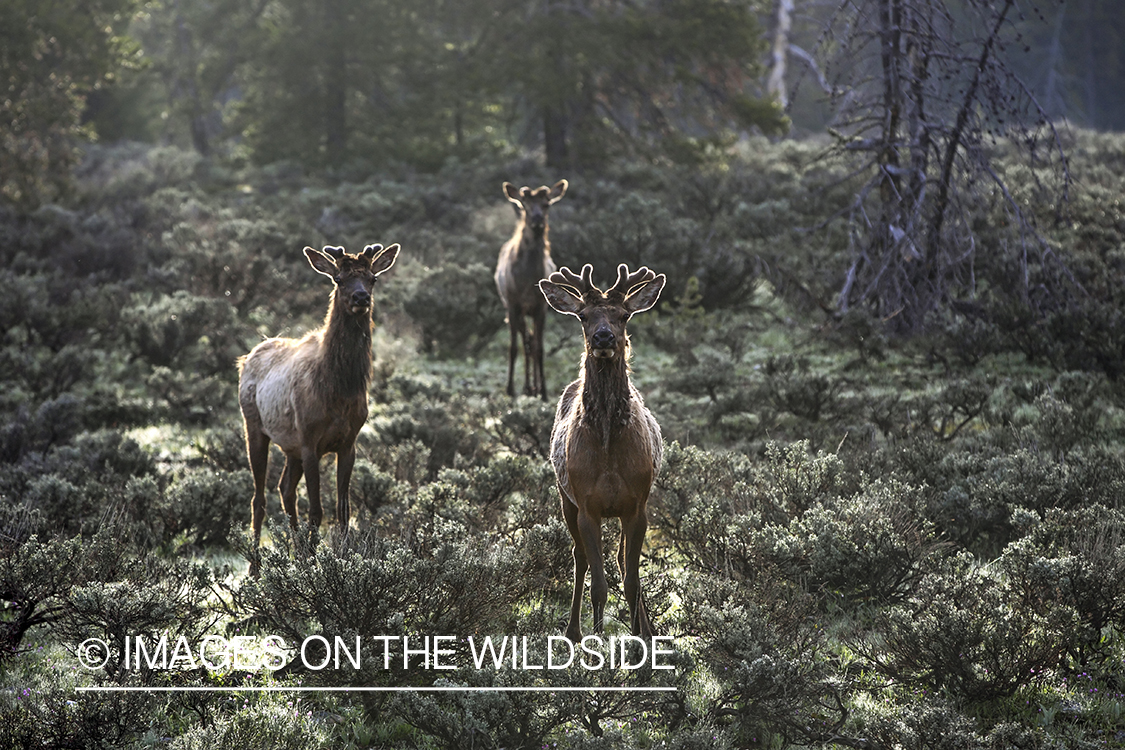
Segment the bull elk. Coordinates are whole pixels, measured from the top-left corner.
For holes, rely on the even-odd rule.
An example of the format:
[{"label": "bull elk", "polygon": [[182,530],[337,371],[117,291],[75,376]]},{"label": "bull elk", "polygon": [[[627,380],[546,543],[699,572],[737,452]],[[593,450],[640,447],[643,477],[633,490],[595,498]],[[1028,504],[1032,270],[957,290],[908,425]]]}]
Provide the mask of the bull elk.
[{"label": "bull elk", "polygon": [[[563,197],[568,187],[567,180],[561,180],[550,188],[542,186],[533,190],[526,186],[518,189],[509,182],[502,183],[504,194],[514,206],[518,219],[514,234],[501,249],[494,278],[507,315],[510,337],[508,365],[507,394],[515,397],[514,371],[518,353],[518,340],[522,342],[525,356],[524,369],[525,378],[524,393],[547,400],[547,392],[543,370],[544,345],[543,330],[546,314],[546,306],[536,284],[557,269],[550,255],[547,217],[548,209]],[[531,321],[530,331],[527,326],[528,317]]]},{"label": "bull elk", "polygon": [[538,283],[544,297],[553,310],[577,317],[583,326],[585,348],[578,378],[566,387],[559,401],[551,439],[551,457],[559,489],[563,514],[573,540],[574,584],[567,638],[580,641],[581,602],[586,572],[590,569],[593,625],[596,632],[602,632],[607,592],[601,541],[601,519],[608,517],[620,517],[621,533],[617,557],[630,610],[632,634],[650,638],[652,629],[640,589],[639,564],[642,544],[647,529],[646,502],[663,457],[661,430],[629,378],[630,345],[624,328],[630,317],[655,305],[666,279],[644,267],[630,274],[626,265],[619,265],[616,283],[604,293],[592,284],[592,266],[586,264],[578,276],[565,267]]},{"label": "bull elk", "polygon": [[[244,420],[247,451],[254,482],[252,521],[254,548],[258,548],[265,511],[265,487],[270,441],[276,443],[286,456],[279,487],[283,505],[293,531],[297,532],[297,485],[304,474],[309,503],[309,539],[314,544],[322,518],[319,461],[325,454],[336,453],[336,524],[341,534],[346,534],[349,517],[349,485],[355,458],[355,440],[368,415],[368,389],[372,368],[372,291],[376,278],[392,266],[400,249],[398,243],[387,247],[375,243],[356,256],[345,252],[342,247],[304,248],[304,253],[313,270],[333,280],[334,287],[324,325],[299,339],[271,338],[261,342],[239,361],[239,402]],[[251,574],[258,574],[258,559],[251,561]]]}]

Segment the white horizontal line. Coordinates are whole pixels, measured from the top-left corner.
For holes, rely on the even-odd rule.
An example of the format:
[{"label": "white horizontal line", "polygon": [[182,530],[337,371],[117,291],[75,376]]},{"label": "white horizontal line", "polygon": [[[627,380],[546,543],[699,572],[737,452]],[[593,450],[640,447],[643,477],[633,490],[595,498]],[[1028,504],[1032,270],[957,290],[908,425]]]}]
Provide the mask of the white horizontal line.
[{"label": "white horizontal line", "polygon": [[305,687],[283,686],[248,687],[206,687],[202,686],[162,687],[106,686],[102,687],[77,687],[76,692],[675,692],[679,688],[671,687],[441,687],[437,686],[423,687],[370,687],[366,686],[348,687]]}]

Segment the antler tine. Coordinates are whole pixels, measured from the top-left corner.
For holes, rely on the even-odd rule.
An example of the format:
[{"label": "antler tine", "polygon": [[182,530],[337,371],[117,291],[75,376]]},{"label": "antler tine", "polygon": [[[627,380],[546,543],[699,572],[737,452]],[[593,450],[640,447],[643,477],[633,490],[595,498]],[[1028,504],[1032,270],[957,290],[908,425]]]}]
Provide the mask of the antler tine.
[{"label": "antler tine", "polygon": [[616,292],[620,293],[623,297],[627,295],[632,288],[639,284],[650,280],[656,277],[656,273],[643,266],[633,273],[629,273],[626,263],[618,265],[618,275],[615,283],[606,293]]},{"label": "antler tine", "polygon": [[576,274],[566,267],[564,267],[550,275],[549,281],[558,284],[565,284],[574,288],[582,295],[594,288],[592,280],[592,275],[593,269],[591,264],[585,264],[581,270],[581,275]]},{"label": "antler tine", "polygon": [[344,256],[345,252],[344,247],[332,246],[327,245],[323,247],[323,252],[327,254],[334,259],[338,260]]}]

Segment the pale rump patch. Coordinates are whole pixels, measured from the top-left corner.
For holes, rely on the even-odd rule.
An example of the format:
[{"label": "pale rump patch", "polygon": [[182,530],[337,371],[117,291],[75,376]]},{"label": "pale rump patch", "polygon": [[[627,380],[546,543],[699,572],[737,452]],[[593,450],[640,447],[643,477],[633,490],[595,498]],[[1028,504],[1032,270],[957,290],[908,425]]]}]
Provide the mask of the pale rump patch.
[{"label": "pale rump patch", "polygon": [[299,453],[301,431],[298,419],[297,393],[310,393],[311,372],[321,345],[321,331],[316,331],[298,340],[274,338],[261,342],[244,360],[240,385],[240,401],[251,400],[259,415],[262,432],[285,453]]}]

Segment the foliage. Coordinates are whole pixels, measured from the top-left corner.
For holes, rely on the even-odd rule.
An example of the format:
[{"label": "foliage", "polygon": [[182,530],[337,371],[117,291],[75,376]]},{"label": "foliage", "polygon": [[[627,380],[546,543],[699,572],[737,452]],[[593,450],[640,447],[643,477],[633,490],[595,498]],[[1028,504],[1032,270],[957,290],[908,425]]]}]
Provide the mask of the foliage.
[{"label": "foliage", "polygon": [[138,740],[150,728],[153,714],[159,710],[151,696],[135,693],[92,693],[76,694],[74,679],[64,674],[63,659],[48,657],[38,670],[25,669],[4,674],[0,696],[4,720],[0,725],[0,741],[6,747],[24,749],[48,747],[65,748],[106,748],[125,747]]},{"label": "foliage", "polygon": [[624,145],[646,153],[662,151],[674,159],[695,162],[709,143],[721,142],[728,129],[758,128],[770,133],[784,132],[789,124],[778,106],[760,100],[751,82],[756,73],[750,61],[759,57],[761,49],[759,26],[751,4],[716,2],[709,0],[678,0],[649,4],[605,3],[588,7],[548,4],[519,23],[531,23],[512,52],[520,93],[542,119],[546,161],[549,166],[589,166]]},{"label": "foliage", "polygon": [[[863,309],[835,320],[823,304],[847,270],[847,230],[828,215],[848,205],[844,162],[813,143],[746,141],[695,166],[615,163],[595,179],[577,179],[552,236],[561,261],[607,273],[618,260],[649,265],[671,279],[661,307],[632,328],[633,378],[665,431],[664,461],[652,496],[641,573],[648,611],[676,648],[673,671],[456,669],[441,674],[372,660],[358,671],[307,670],[297,661],[277,671],[121,669],[120,639],[278,634],[294,644],[309,636],[525,635],[541,639],[557,633],[569,607],[573,559],[547,454],[555,404],[501,396],[507,342],[488,270],[510,227],[509,208],[478,189],[514,175],[549,180],[529,159],[448,164],[438,175],[407,171],[326,179],[293,166],[210,161],[172,147],[96,147],[78,175],[79,201],[26,213],[0,212],[0,593],[5,746],[534,747],[1081,747],[1119,743],[1123,712],[1122,414],[1115,331],[1121,138],[1076,132],[1074,223],[1049,226],[1049,240],[1086,291],[1080,306],[1052,308],[1031,334],[1018,328],[1006,291],[990,283],[973,304],[944,311],[926,336],[894,337]],[[321,324],[327,289],[309,278],[300,247],[402,241],[405,258],[376,290],[375,374],[352,482],[353,524],[345,538],[329,522],[316,549],[296,550],[275,493],[281,463],[273,453],[260,578],[246,578],[249,479],[235,395],[237,358],[265,335],[299,335]],[[569,687],[579,692],[244,695],[185,693],[164,697],[75,693],[85,685],[228,687]],[[547,327],[547,379],[558,387],[575,372],[580,344],[573,329]],[[997,163],[1029,209],[1048,215],[1018,161],[1005,151]],[[606,636],[628,632],[619,574],[610,562]],[[89,636],[107,640],[112,661],[94,671],[77,668],[75,646]],[[591,694],[592,687],[674,686],[669,694]],[[617,529],[609,521],[603,542],[614,561]],[[333,494],[332,465],[325,463],[323,490]]]},{"label": "foliage", "polygon": [[[851,157],[856,178],[850,217],[852,262],[839,291],[839,308],[867,307],[900,331],[920,331],[930,313],[976,293],[975,261],[978,245],[989,249],[990,263],[1006,265],[1007,275],[989,275],[988,281],[1006,291],[1011,301],[1028,306],[1030,296],[1066,296],[1066,278],[1010,183],[995,169],[999,139],[1005,149],[1023,153],[1024,169],[1034,172],[1034,189],[1061,205],[1068,196],[1070,173],[1057,129],[1025,84],[1013,75],[1008,51],[1021,38],[1015,27],[1016,6],[1012,0],[965,4],[931,0],[908,2],[893,0],[843,5],[821,42],[829,60],[832,97],[836,105],[835,148]],[[1054,282],[1033,288],[1029,282],[1031,264]],[[1005,219],[986,228],[980,217],[982,204]]]},{"label": "foliage", "polygon": [[127,0],[102,0],[80,4],[63,0],[46,9],[30,3],[12,1],[3,3],[4,27],[0,35],[0,78],[4,93],[0,100],[0,121],[6,123],[0,139],[0,200],[25,208],[34,208],[67,192],[71,169],[76,162],[75,138],[80,131],[83,97],[93,89],[109,82],[129,48],[114,25],[133,5]]},{"label": "foliage", "polygon": [[278,750],[316,749],[331,747],[331,737],[324,722],[313,719],[309,713],[302,713],[289,707],[275,704],[245,708],[209,726],[200,726],[176,738],[170,746],[178,750],[233,750],[252,746],[272,748]]},{"label": "foliage", "polygon": [[635,152],[693,162],[738,131],[784,132],[788,122],[778,106],[762,96],[755,80],[762,46],[755,4],[689,0],[644,4],[542,5],[486,0],[459,3],[340,0],[324,7],[299,0],[229,0],[204,6],[152,5],[135,14],[128,29],[143,50],[143,63],[94,100],[89,116],[104,136],[157,135],[193,147],[199,154],[246,153],[263,165],[284,159],[348,172],[363,163],[405,162],[432,171],[449,159],[501,154],[530,138],[542,143],[551,166],[592,167],[607,153]]},{"label": "foliage", "polygon": [[962,702],[978,703],[1011,695],[1039,675],[1058,666],[1065,640],[1074,622],[1064,608],[1039,611],[1024,609],[1005,585],[984,570],[972,570],[973,562],[962,557],[952,559],[945,575],[932,575],[919,582],[908,603],[888,609],[885,621],[878,626],[885,638],[884,655],[873,655],[872,662],[881,673],[908,686],[934,688]]},{"label": "foliage", "polygon": [[503,325],[504,313],[493,285],[491,270],[481,264],[462,266],[447,265],[428,274],[419,279],[417,292],[404,303],[404,311],[421,326],[425,350],[449,356],[463,356],[478,353]]}]

